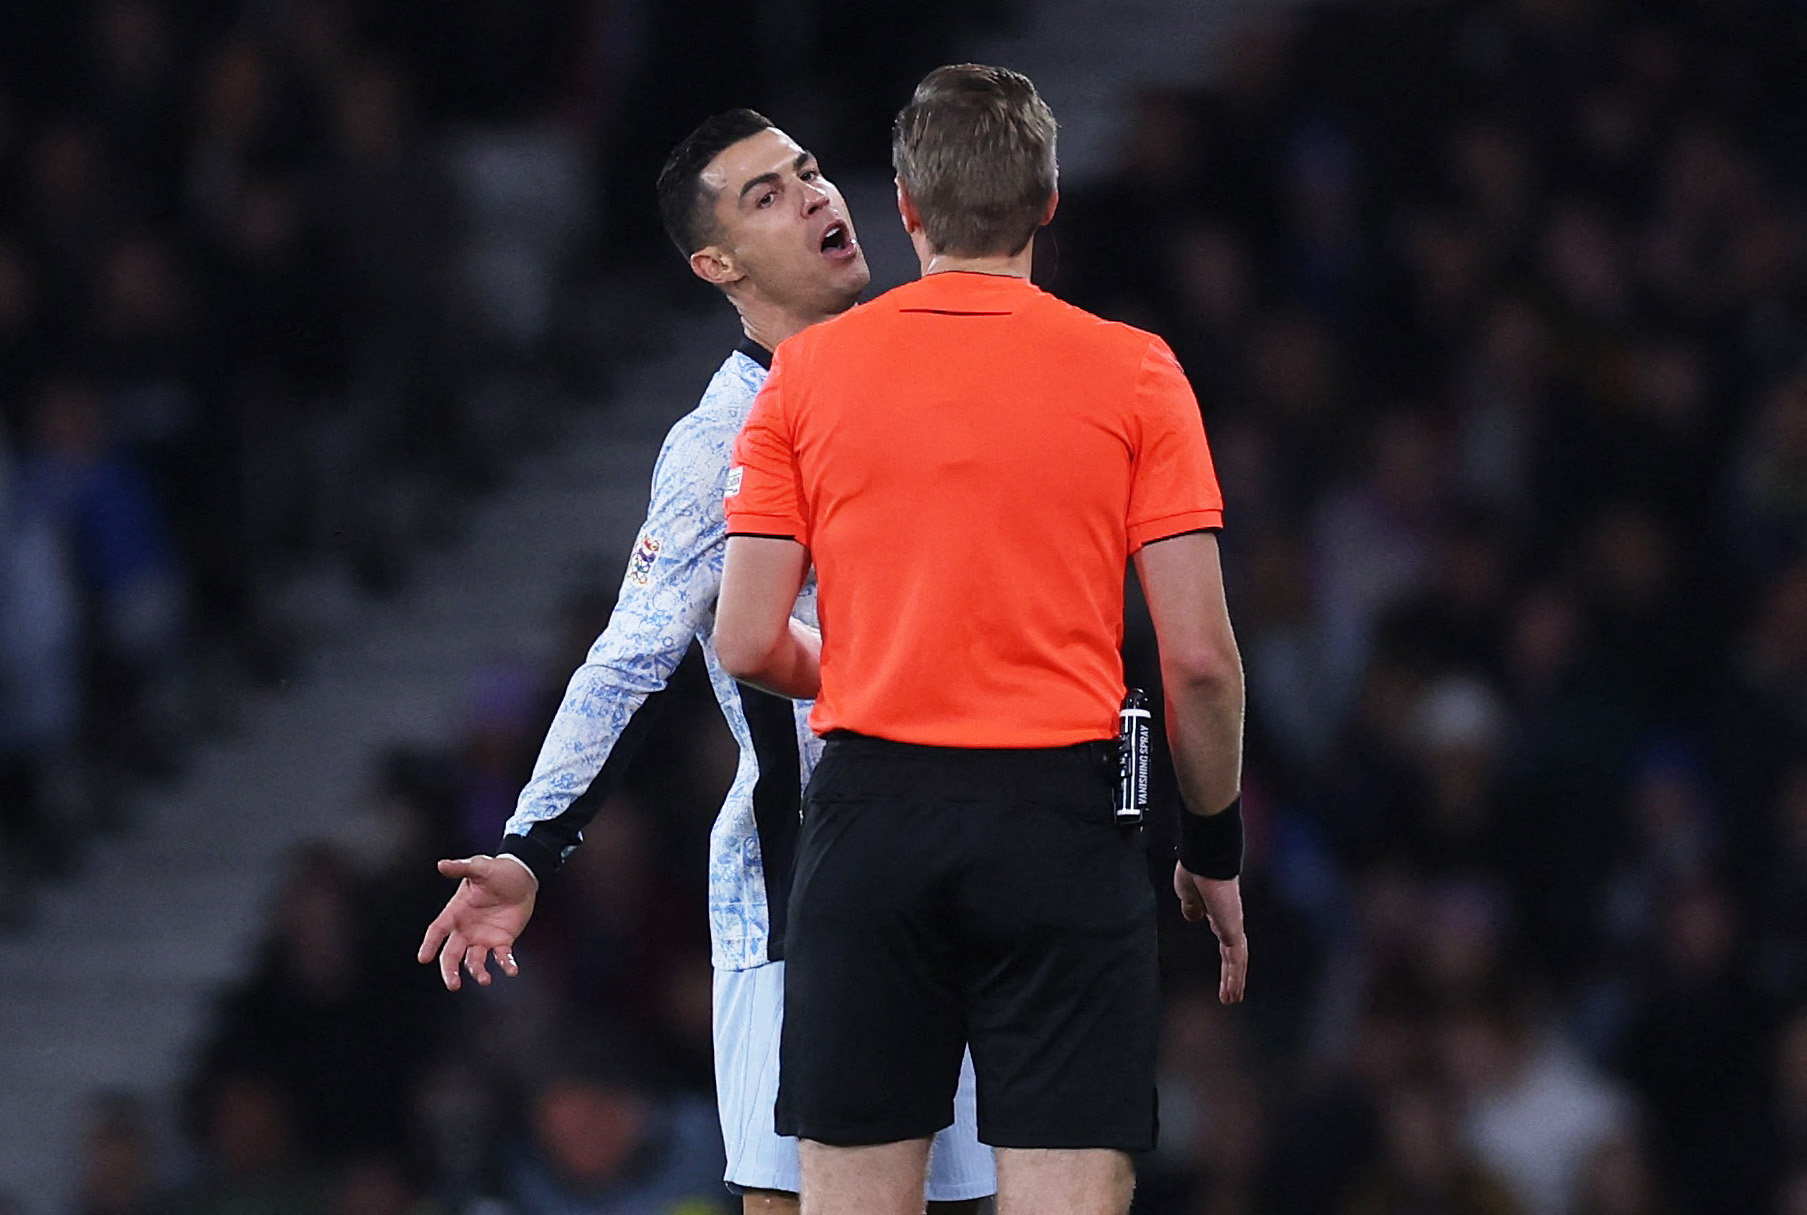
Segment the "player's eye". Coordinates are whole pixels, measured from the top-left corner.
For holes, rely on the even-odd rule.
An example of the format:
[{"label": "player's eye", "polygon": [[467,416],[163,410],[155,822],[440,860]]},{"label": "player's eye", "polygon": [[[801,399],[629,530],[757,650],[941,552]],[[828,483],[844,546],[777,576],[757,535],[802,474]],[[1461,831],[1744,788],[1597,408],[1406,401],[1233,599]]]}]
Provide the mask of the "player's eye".
[{"label": "player's eye", "polygon": [[776,199],[776,191],[769,191],[759,196],[756,206],[762,209],[769,207]]},{"label": "player's eye", "polygon": [[799,175],[802,181],[815,181],[821,179],[821,172],[819,168],[811,167],[806,169]]}]

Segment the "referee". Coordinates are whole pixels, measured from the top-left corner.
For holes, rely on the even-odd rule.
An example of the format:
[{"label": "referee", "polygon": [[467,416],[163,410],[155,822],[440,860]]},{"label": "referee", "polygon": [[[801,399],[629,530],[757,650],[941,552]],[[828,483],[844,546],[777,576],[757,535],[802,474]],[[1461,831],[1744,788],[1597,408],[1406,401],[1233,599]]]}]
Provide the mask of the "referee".
[{"label": "referee", "polygon": [[[1003,69],[963,64],[931,72],[895,121],[893,152],[900,214],[920,259],[923,278],[784,341],[738,442],[726,489],[728,545],[715,637],[723,666],[739,678],[797,698],[817,697],[809,723],[828,743],[809,787],[791,897],[778,1127],[801,1138],[805,1215],[916,1215],[930,1135],[950,1122],[963,1045],[969,1041],[978,1081],[978,1137],[997,1151],[1000,1215],[1122,1215],[1134,1186],[1130,1153],[1153,1147],[1159,1002],[1154,907],[1137,830],[1113,814],[1125,564],[1133,557],[1159,639],[1169,737],[1185,804],[1174,883],[1187,919],[1209,918],[1220,944],[1222,1001],[1241,1000],[1248,960],[1239,889],[1242,675],[1224,600],[1217,541],[1223,507],[1195,398],[1161,339],[1062,304],[1029,283],[1033,236],[1056,206],[1055,120],[1026,77]],[[818,575],[819,633],[790,617],[812,559]]]}]

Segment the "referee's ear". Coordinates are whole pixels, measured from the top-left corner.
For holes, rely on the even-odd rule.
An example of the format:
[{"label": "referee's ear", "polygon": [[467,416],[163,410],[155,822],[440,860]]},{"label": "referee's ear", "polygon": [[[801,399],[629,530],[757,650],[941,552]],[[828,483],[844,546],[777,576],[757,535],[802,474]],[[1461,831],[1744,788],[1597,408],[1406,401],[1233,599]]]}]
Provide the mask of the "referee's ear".
[{"label": "referee's ear", "polygon": [[899,216],[906,233],[913,236],[923,229],[921,217],[915,201],[902,177],[898,177],[894,179]]},{"label": "referee's ear", "polygon": [[690,267],[696,276],[717,287],[725,288],[745,277],[745,271],[740,268],[737,260],[731,252],[717,245],[708,245],[692,253],[689,259]]}]

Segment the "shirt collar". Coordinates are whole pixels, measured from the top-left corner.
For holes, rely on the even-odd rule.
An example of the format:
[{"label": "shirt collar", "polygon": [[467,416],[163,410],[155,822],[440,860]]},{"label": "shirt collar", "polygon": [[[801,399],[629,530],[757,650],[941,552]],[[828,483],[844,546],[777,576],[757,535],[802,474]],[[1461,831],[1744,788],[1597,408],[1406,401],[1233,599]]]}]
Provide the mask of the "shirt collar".
[{"label": "shirt collar", "polygon": [[743,337],[736,350],[754,361],[769,372],[771,368],[772,353],[750,337]]},{"label": "shirt collar", "polygon": [[1020,276],[956,270],[938,272],[921,278],[898,289],[898,306],[905,309],[985,313],[1007,313],[1021,306],[1026,299],[1042,292],[1031,281]]}]

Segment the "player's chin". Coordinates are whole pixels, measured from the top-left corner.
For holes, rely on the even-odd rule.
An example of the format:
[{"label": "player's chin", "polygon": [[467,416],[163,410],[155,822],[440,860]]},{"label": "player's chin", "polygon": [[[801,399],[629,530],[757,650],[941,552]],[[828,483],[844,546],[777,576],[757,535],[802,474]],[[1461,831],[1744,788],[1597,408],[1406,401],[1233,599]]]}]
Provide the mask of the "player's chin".
[{"label": "player's chin", "polygon": [[846,281],[854,286],[856,290],[863,289],[871,281],[871,272],[862,249],[844,268],[844,273]]},{"label": "player's chin", "polygon": [[826,294],[845,298],[850,302],[860,294],[870,282],[870,272],[863,256],[847,261],[826,264],[821,268],[823,272],[819,280]]}]

